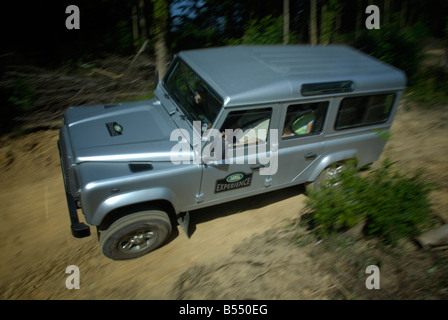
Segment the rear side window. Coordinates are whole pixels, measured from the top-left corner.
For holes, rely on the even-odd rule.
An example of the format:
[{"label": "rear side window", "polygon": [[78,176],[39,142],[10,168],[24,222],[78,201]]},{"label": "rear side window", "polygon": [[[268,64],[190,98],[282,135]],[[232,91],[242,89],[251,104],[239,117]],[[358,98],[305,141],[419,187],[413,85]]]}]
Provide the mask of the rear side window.
[{"label": "rear side window", "polygon": [[381,94],[377,95],[374,95],[344,98],[341,102],[336,120],[335,129],[345,129],[355,127],[364,126],[372,124],[384,122],[388,120],[395,98],[395,94]]},{"label": "rear side window", "polygon": [[299,104],[289,105],[287,109],[282,135],[282,139],[286,139],[322,133],[322,131],[329,103],[327,100],[323,102],[318,102]]}]

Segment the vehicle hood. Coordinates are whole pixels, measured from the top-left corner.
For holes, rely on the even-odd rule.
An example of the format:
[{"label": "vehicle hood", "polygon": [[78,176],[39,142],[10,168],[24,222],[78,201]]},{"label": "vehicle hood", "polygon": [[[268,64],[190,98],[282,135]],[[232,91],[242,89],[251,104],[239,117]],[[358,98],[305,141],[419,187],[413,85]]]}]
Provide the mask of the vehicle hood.
[{"label": "vehicle hood", "polygon": [[[74,162],[79,163],[93,161],[111,162],[124,161],[170,161],[170,155],[172,148],[179,142],[170,140],[170,135],[177,127],[173,120],[157,99],[136,102],[76,107],[69,107],[64,116],[64,123],[67,127]],[[118,130],[114,130],[114,125],[118,125]]]}]

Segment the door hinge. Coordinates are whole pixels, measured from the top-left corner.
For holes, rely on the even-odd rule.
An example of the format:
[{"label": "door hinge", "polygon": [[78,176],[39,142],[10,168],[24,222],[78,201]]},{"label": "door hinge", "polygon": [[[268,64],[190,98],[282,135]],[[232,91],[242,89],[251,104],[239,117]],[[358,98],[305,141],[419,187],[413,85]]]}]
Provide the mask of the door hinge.
[{"label": "door hinge", "polygon": [[204,195],[203,193],[199,193],[195,195],[195,199],[196,203],[201,203],[204,199]]},{"label": "door hinge", "polygon": [[270,187],[272,182],[272,178],[270,177],[267,178],[266,177],[264,183],[265,187]]}]

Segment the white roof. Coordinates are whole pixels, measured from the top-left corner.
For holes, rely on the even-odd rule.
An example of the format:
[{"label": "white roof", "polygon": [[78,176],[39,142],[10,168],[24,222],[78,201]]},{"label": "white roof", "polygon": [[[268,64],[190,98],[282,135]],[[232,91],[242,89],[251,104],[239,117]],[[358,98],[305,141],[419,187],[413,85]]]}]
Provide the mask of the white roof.
[{"label": "white roof", "polygon": [[189,65],[224,98],[224,106],[232,106],[302,99],[307,98],[301,95],[301,88],[302,84],[319,83],[324,83],[336,81],[354,81],[354,93],[403,90],[406,85],[406,77],[404,72],[350,47],[345,45],[310,46],[306,45],[291,45],[289,46],[240,46],[213,48],[183,51],[178,55]]}]

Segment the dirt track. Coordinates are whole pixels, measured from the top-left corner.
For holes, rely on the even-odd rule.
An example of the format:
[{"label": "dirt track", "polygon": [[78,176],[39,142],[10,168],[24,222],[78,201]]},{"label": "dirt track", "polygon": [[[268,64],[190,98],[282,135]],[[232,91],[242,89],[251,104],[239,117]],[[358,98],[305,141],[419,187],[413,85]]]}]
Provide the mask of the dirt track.
[{"label": "dirt track", "polygon": [[[71,236],[56,143],[57,130],[35,132],[16,139],[3,138],[0,147],[1,184],[0,189],[1,213],[0,238],[3,245],[0,254],[0,299],[177,299],[181,298],[292,299],[326,299],[332,297],[328,293],[334,285],[326,273],[314,266],[305,249],[291,248],[292,244],[276,241],[282,237],[282,227],[299,216],[305,197],[301,186],[194,212],[192,222],[196,230],[189,240],[180,229],[171,242],[153,253],[136,260],[120,262],[108,260],[100,253],[94,229],[90,238],[76,239]],[[399,110],[385,154],[398,161],[402,169],[411,172],[420,168],[426,168],[428,178],[440,186],[432,195],[437,213],[448,223],[448,163],[448,107],[430,111],[414,108],[408,110],[403,104]],[[68,265],[77,265],[81,273],[80,290],[68,290],[65,286],[67,275],[65,271]],[[207,272],[198,272],[211,265],[228,273],[214,272],[209,286],[202,283],[199,290],[189,293],[188,288],[198,282],[196,277]],[[233,297],[213,292],[215,283],[225,283]],[[238,275],[247,282],[229,281],[229,274]],[[263,275],[275,269],[276,277],[267,279]]]},{"label": "dirt track", "polygon": [[[149,255],[137,260],[121,262],[109,260],[101,254],[93,228],[91,238],[77,239],[71,237],[56,144],[58,131],[43,131],[30,134],[2,147],[4,164],[0,198],[3,205],[0,235],[4,246],[1,252],[1,298],[14,299],[171,299],[171,286],[180,274],[187,268],[199,263],[207,263],[230,255],[233,247],[244,239],[267,230],[275,224],[296,216],[300,208],[303,197],[300,187],[260,197],[195,212],[192,222],[196,230],[189,240],[179,227],[179,234],[168,244]],[[78,265],[81,273],[81,290],[70,290],[65,289],[66,268],[70,265]]]}]

